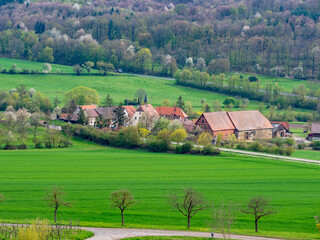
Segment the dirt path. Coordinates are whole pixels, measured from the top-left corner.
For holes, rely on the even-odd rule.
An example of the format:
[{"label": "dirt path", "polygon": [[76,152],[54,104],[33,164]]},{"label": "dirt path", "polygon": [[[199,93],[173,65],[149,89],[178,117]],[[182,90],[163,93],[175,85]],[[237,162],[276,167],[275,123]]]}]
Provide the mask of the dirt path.
[{"label": "dirt path", "polygon": [[222,151],[230,152],[238,154],[241,154],[249,156],[258,157],[270,158],[271,159],[283,161],[298,162],[307,164],[320,165],[320,161],[316,160],[307,159],[291,157],[287,156],[276,155],[264,153],[257,152],[253,152],[241,150],[232,149],[224,148],[218,148]]},{"label": "dirt path", "polygon": [[[125,238],[135,237],[150,236],[178,236],[199,237],[205,237],[210,238],[212,233],[204,232],[182,231],[161,230],[141,229],[134,229],[112,228],[83,228],[92,232],[96,235],[89,240],[117,240]],[[230,239],[245,240],[280,240],[280,239],[261,237],[248,236],[236,235],[232,235]],[[214,236],[217,240],[223,238],[221,234],[214,234]]]}]

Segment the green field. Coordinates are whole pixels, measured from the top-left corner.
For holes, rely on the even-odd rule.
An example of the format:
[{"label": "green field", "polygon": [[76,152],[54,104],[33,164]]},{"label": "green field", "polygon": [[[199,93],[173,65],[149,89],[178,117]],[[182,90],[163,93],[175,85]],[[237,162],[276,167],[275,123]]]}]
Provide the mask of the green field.
[{"label": "green field", "polygon": [[[17,75],[1,74],[0,76],[1,90],[7,91],[20,85],[23,84],[28,88],[34,88],[38,91],[42,92],[52,100],[56,97],[63,101],[64,99],[64,93],[78,86],[85,86],[97,90],[100,97],[102,100],[109,93],[116,103],[118,103],[126,98],[131,99],[135,98],[135,93],[139,88],[143,88],[147,92],[149,102],[155,106],[159,106],[164,99],[168,99],[172,104],[176,102],[179,96],[182,96],[185,102],[191,101],[196,111],[202,109],[201,99],[205,98],[209,105],[211,106],[214,100],[218,100],[222,103],[227,96],[227,95],[184,87],[176,85],[174,81],[167,80],[125,75],[109,76],[90,76],[86,75],[82,76],[64,75]],[[250,101],[249,105],[249,109],[257,109],[259,104],[257,101]]]},{"label": "green field", "polygon": [[209,240],[212,238],[208,238],[192,237],[178,237],[172,236],[174,237],[166,236],[160,236],[156,237],[150,236],[152,237],[141,237],[127,238],[123,240]]},{"label": "green field", "polygon": [[[37,70],[40,72],[38,73],[42,72],[43,68],[43,63],[39,62],[28,61],[15,59],[0,58],[0,65],[8,71],[14,63],[15,64],[16,64],[18,68],[22,69]],[[69,66],[60,65],[56,64],[51,64],[52,68],[52,73],[57,73],[57,69],[61,70],[64,73],[73,73],[73,67]]]},{"label": "green field", "polygon": [[[69,195],[66,199],[75,202],[72,208],[60,208],[58,217],[66,221],[71,218],[80,220],[83,225],[111,227],[120,227],[120,215],[116,209],[111,209],[108,199],[110,192],[124,188],[131,190],[140,203],[126,213],[126,227],[138,227],[172,229],[186,229],[186,219],[178,213],[171,210],[167,202],[167,196],[170,191],[181,191],[186,187],[191,187],[203,193],[206,199],[214,203],[232,200],[244,204],[250,197],[261,195],[269,197],[279,213],[275,216],[263,218],[260,223],[260,235],[273,236],[282,236],[292,239],[320,239],[320,234],[317,233],[313,216],[319,214],[318,206],[320,195],[318,190],[320,181],[319,166],[308,165],[255,158],[224,153],[217,157],[150,153],[141,151],[135,151],[98,147],[93,146],[74,149],[10,151],[1,151],[0,158],[0,190],[6,197],[6,201],[0,204],[0,218],[4,221],[14,221],[41,217],[52,219],[53,215],[52,209],[48,208],[43,200],[46,190],[55,185],[62,186]],[[253,234],[253,217],[239,214],[234,230],[234,233]],[[209,211],[196,215],[192,220],[191,225],[193,230],[206,230],[210,224]]]}]

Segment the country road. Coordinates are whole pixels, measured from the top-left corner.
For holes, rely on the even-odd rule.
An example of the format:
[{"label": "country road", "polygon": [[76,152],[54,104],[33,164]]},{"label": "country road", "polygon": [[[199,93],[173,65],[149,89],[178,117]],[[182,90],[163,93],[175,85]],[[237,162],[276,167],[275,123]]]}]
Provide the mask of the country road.
[{"label": "country road", "polygon": [[292,157],[279,155],[267,154],[268,153],[253,152],[241,150],[224,148],[218,148],[222,151],[230,152],[232,153],[241,154],[249,156],[258,157],[270,158],[275,160],[286,161],[303,163],[307,164],[320,165],[320,161],[319,160],[315,160],[299,158]]},{"label": "country road", "polygon": [[[92,240],[119,240],[125,238],[137,237],[148,236],[172,236],[199,237],[203,237],[210,238],[211,234],[208,232],[204,232],[182,231],[162,230],[142,229],[135,229],[113,228],[96,228],[84,227],[83,229],[93,232],[96,235],[89,239]],[[238,235],[231,235],[231,239],[244,240],[280,240],[280,239],[261,237],[250,236]],[[216,239],[221,239],[223,238],[222,234],[217,234],[213,234]]]}]

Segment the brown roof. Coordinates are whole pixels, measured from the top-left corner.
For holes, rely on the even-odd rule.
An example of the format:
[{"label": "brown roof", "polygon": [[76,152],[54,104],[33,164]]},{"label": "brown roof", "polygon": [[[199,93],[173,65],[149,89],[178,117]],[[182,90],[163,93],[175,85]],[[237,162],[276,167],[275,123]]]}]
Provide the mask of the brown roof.
[{"label": "brown roof", "polygon": [[[203,113],[202,115],[204,116],[208,123],[212,131],[232,130],[236,129],[235,128],[230,119],[225,111],[220,111],[222,112],[217,112]],[[199,117],[198,121],[200,119]]]},{"label": "brown roof", "polygon": [[151,104],[147,104],[145,105],[141,105],[137,110],[137,111],[144,112],[146,115],[151,116],[159,116],[158,112],[155,110]]},{"label": "brown roof", "polygon": [[80,105],[80,106],[84,112],[86,109],[93,109],[97,107],[96,105]]},{"label": "brown roof", "polygon": [[244,111],[232,112],[228,112],[228,114],[233,124],[238,131],[252,130],[261,129],[272,129],[273,127],[268,119],[264,116],[257,110],[253,110],[255,111]]},{"label": "brown roof", "polygon": [[[68,113],[62,113],[59,115],[59,119],[64,121],[68,121],[69,120],[68,118],[70,114]],[[73,114],[70,120],[71,121],[78,121],[79,117],[78,116]]]},{"label": "brown roof", "polygon": [[181,108],[177,107],[157,107],[156,110],[159,114],[159,115],[172,116],[180,116],[182,118],[188,118],[188,116]]},{"label": "brown roof", "polygon": [[122,106],[128,113],[129,117],[132,117],[136,111],[135,107],[131,105],[127,106]]},{"label": "brown roof", "polygon": [[101,107],[99,108],[95,108],[95,110],[98,114],[99,116],[102,115],[104,119],[109,120],[115,119],[116,117],[116,113],[115,115],[114,110],[117,108],[115,107]]},{"label": "brown roof", "polygon": [[320,133],[320,123],[312,123],[311,128],[311,133]]},{"label": "brown roof", "polygon": [[271,123],[278,123],[282,125],[288,132],[290,128],[290,127],[288,122],[281,122],[271,121]]},{"label": "brown roof", "polygon": [[99,117],[99,115],[96,111],[95,109],[89,109],[91,108],[87,109],[86,108],[85,113],[86,117],[92,118]]}]

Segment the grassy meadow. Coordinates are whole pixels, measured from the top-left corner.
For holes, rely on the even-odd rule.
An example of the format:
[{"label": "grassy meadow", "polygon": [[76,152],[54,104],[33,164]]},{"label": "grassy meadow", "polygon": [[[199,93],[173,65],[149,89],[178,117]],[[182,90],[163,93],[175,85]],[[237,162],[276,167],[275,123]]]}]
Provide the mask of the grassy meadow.
[{"label": "grassy meadow", "polygon": [[[13,222],[40,217],[53,219],[53,210],[47,207],[43,197],[48,189],[55,185],[63,187],[68,194],[65,200],[74,201],[73,208],[59,208],[58,217],[67,222],[70,218],[80,220],[81,225],[107,227],[120,227],[120,215],[118,210],[110,208],[108,197],[112,191],[119,189],[130,189],[140,203],[125,212],[126,227],[174,229],[186,229],[186,219],[178,212],[171,210],[167,202],[167,196],[171,191],[180,192],[185,188],[190,186],[204,194],[205,198],[213,204],[231,200],[240,203],[244,206],[250,197],[262,195],[271,199],[274,206],[278,211],[277,215],[260,219],[260,235],[267,236],[281,236],[290,239],[320,239],[320,234],[316,231],[314,216],[320,213],[318,206],[320,195],[318,190],[320,181],[319,166],[308,165],[255,158],[224,153],[217,157],[150,153],[148,152],[106,148],[92,144],[88,147],[84,142],[82,147],[66,149],[44,150],[2,151],[0,155],[0,192],[5,195],[6,201],[0,204],[0,220]],[[235,233],[254,234],[254,224],[252,216],[239,214],[234,229]],[[210,223],[210,210],[195,215],[191,222],[192,230],[208,230]]]}]

